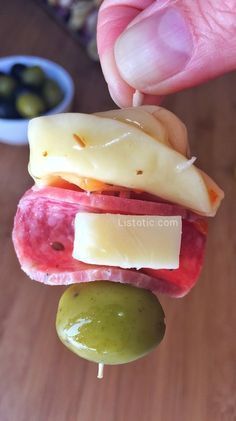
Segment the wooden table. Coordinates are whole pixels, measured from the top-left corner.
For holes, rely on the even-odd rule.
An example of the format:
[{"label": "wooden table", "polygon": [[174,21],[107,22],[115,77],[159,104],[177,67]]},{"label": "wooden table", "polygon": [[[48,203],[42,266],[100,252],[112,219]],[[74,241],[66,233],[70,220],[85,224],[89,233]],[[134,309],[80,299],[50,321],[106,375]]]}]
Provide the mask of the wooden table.
[{"label": "wooden table", "polygon": [[[27,173],[28,147],[14,147],[0,144],[1,203],[0,208],[1,230],[0,255],[1,259],[0,332],[1,336],[0,357],[0,421],[236,421],[236,315],[235,226],[236,204],[235,197],[236,183],[235,124],[235,76],[231,74],[197,88],[169,97],[165,104],[185,121],[189,129],[192,150],[198,157],[198,165],[207,170],[225,190],[226,196],[224,203],[217,216],[211,223],[205,266],[197,286],[186,298],[177,300],[160,297],[166,313],[167,331],[163,344],[149,356],[130,365],[106,367],[104,381],[96,380],[96,366],[80,359],[71,353],[58,341],[54,327],[57,302],[64,288],[44,286],[29,280],[21,271],[14,252],[11,240],[12,223],[18,199],[33,182]],[[112,106],[99,66],[92,63],[74,41],[69,38],[33,1],[5,1],[0,16],[1,55],[21,53],[41,55],[57,61],[70,71],[76,83],[75,109],[84,112],[107,109]]]}]

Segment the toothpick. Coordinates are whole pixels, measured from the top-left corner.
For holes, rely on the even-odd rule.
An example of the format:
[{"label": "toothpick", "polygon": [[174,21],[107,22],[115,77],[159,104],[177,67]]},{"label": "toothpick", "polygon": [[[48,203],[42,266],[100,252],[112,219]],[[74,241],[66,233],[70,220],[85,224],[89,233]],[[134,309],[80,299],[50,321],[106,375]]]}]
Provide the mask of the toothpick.
[{"label": "toothpick", "polygon": [[134,94],[133,95],[132,106],[135,107],[141,106],[143,102],[144,96],[144,94],[137,90],[136,90]]},{"label": "toothpick", "polygon": [[176,168],[177,172],[181,172],[187,169],[195,162],[197,158],[194,155],[193,157],[185,162],[178,164],[177,164]]},{"label": "toothpick", "polygon": [[98,379],[102,379],[103,377],[104,364],[103,363],[99,363],[98,366],[98,372],[97,377]]}]

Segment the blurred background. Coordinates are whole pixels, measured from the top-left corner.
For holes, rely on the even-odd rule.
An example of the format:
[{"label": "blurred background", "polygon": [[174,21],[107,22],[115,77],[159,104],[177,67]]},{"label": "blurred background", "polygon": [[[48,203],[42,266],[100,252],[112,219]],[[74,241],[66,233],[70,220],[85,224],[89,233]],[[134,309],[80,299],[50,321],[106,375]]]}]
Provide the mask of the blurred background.
[{"label": "blurred background", "polygon": [[[236,126],[235,74],[229,74],[201,86],[166,98],[163,105],[180,116],[188,128],[192,153],[198,157],[198,166],[207,171],[225,191],[226,197],[217,217],[210,222],[210,230],[204,269],[198,284],[186,298],[174,300],[164,296],[159,297],[166,313],[167,332],[162,345],[147,357],[128,365],[105,367],[105,378],[101,381],[96,378],[97,366],[78,358],[67,350],[57,339],[54,327],[58,300],[64,288],[44,286],[29,280],[20,269],[12,246],[11,235],[13,220],[18,200],[32,182],[27,172],[28,154],[28,144],[18,146],[7,143],[11,127],[5,127],[0,146],[0,171],[1,185],[0,208],[0,257],[1,261],[0,328],[0,421],[7,421],[171,421],[236,421],[236,272],[235,268],[236,162],[235,130]],[[28,55],[39,56],[57,63],[67,71],[74,83],[73,110],[86,113],[116,108],[109,95],[97,58],[95,39],[95,31],[98,2],[94,0],[75,1],[65,0],[56,1],[12,0],[1,5],[0,22],[0,72],[2,58],[14,55]],[[54,72],[46,76],[53,79]]]}]

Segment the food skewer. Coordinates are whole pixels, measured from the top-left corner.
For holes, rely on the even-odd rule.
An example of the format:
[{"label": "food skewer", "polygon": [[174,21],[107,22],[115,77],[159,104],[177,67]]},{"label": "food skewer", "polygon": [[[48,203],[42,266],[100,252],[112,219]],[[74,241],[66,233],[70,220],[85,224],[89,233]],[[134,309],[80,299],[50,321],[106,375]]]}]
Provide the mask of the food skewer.
[{"label": "food skewer", "polygon": [[[207,232],[207,217],[214,216],[223,197],[223,192],[206,174],[195,166],[195,157],[189,159],[189,148],[185,126],[171,112],[155,106],[136,107],[88,115],[80,114],[64,114],[37,118],[31,121],[29,127],[30,159],[29,170],[36,184],[20,200],[14,224],[13,239],[16,251],[23,270],[33,279],[51,285],[71,285],[63,294],[59,302],[56,324],[57,334],[65,346],[81,357],[98,364],[98,378],[102,378],[104,365],[123,364],[138,359],[153,350],[163,339],[165,331],[165,315],[156,294],[163,293],[173,297],[185,296],[195,284],[202,268]],[[133,105],[139,105],[144,96],[136,91],[133,100]],[[176,224],[171,226],[166,224],[170,220]]]}]

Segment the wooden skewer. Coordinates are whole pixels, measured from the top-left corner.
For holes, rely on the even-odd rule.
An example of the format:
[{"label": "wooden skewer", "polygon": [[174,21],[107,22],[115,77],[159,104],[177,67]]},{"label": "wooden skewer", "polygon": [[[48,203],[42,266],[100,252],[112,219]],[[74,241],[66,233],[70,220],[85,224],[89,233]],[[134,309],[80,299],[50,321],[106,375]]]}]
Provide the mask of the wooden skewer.
[{"label": "wooden skewer", "polygon": [[132,106],[135,107],[141,106],[143,102],[144,94],[139,91],[137,89],[133,95]]},{"label": "wooden skewer", "polygon": [[98,379],[102,379],[103,377],[104,364],[103,363],[99,363],[98,366],[98,372],[97,377]]},{"label": "wooden skewer", "polygon": [[187,169],[195,162],[197,158],[194,156],[186,162],[178,164],[176,168],[177,171],[179,172],[183,171]]}]

